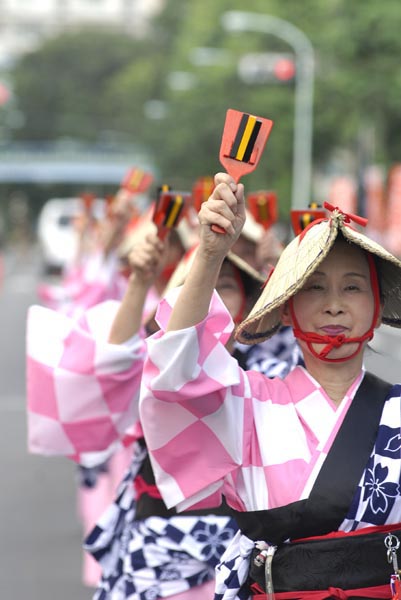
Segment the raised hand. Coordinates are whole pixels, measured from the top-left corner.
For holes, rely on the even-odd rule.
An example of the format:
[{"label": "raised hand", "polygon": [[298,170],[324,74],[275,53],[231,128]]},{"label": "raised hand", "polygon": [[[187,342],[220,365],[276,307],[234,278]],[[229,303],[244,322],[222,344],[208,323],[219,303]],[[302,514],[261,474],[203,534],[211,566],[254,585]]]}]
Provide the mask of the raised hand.
[{"label": "raised hand", "polygon": [[[245,207],[244,188],[242,184],[237,184],[231,176],[226,173],[218,173],[215,177],[215,187],[211,195],[207,201],[202,204],[199,214],[200,232],[200,250],[206,254],[219,255],[225,255],[239,236],[242,230],[245,219]],[[212,225],[217,225],[225,231],[225,234],[213,231]]]},{"label": "raised hand", "polygon": [[135,245],[128,257],[128,263],[131,270],[130,280],[135,279],[135,281],[151,286],[162,272],[165,261],[165,248],[168,241],[164,242],[160,240],[156,233],[148,233],[143,240]]}]

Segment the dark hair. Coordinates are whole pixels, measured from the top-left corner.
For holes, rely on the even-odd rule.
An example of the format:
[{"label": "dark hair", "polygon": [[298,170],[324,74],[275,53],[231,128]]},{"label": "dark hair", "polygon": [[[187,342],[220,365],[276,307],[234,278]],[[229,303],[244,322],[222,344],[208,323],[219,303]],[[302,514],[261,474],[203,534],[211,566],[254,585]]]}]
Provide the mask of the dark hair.
[{"label": "dark hair", "polygon": [[248,307],[251,307],[256,301],[259,297],[262,283],[256,280],[250,275],[241,269],[237,267],[235,267],[239,273],[244,287]]}]

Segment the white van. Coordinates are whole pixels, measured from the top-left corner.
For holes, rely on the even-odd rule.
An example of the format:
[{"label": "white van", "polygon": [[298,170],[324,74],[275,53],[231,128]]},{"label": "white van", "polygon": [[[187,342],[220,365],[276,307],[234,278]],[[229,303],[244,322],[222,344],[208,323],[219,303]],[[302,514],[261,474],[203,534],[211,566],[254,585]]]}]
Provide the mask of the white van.
[{"label": "white van", "polygon": [[[43,206],[39,215],[37,231],[39,245],[44,271],[49,274],[52,273],[59,273],[73,262],[76,256],[78,248],[78,237],[74,222],[77,217],[82,214],[82,200],[76,196],[71,198],[57,198],[49,199]],[[96,199],[94,206],[95,214],[98,218],[103,218],[105,201],[101,199]]]}]

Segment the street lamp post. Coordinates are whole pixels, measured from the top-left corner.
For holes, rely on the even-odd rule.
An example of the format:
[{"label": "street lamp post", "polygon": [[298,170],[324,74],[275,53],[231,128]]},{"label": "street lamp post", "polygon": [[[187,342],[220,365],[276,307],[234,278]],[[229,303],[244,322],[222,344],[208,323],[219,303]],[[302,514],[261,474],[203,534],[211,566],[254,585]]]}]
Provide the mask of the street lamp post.
[{"label": "street lamp post", "polygon": [[292,208],[299,209],[306,208],[311,200],[312,143],[313,96],[314,74],[314,53],[313,48],[309,40],[303,32],[287,21],[271,15],[238,11],[227,11],[222,16],[222,26],[229,31],[251,31],[271,34],[283,40],[293,48],[296,59],[294,129],[293,154]]}]

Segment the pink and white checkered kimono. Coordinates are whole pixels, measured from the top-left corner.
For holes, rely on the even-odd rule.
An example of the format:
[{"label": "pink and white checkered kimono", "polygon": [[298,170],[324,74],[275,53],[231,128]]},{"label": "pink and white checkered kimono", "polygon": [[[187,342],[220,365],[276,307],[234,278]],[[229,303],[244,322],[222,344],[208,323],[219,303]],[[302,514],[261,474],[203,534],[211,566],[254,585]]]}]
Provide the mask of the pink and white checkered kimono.
[{"label": "pink and white checkered kimono", "polygon": [[138,399],[145,347],[142,336],[138,335],[123,346],[107,343],[109,332],[120,302],[110,300],[89,309],[77,320],[50,309],[34,305],[29,308],[27,322],[27,390],[28,446],[30,452],[47,455],[61,455],[70,457],[87,466],[91,466],[102,462],[123,443],[127,442],[127,431],[138,422]]},{"label": "pink and white checkered kimono", "polygon": [[[185,506],[219,490],[224,492],[236,510],[259,510],[281,506],[306,497],[363,377],[363,372],[353,384],[337,409],[320,385],[302,367],[297,367],[284,379],[269,379],[257,372],[242,370],[224,347],[232,328],[231,318],[215,293],[209,316],[197,326],[181,331],[165,333],[159,332],[147,340],[148,356],[145,362],[141,396],[141,420],[160,489],[168,506]],[[158,316],[160,326],[165,325],[169,307],[167,299],[162,301]]]},{"label": "pink and white checkered kimono", "polygon": [[[128,444],[143,435],[138,419],[139,390],[145,347],[140,334],[124,345],[107,344],[110,328],[120,303],[109,301],[88,309],[79,320],[39,306],[31,307],[28,314],[27,352],[28,398],[28,444],[31,452],[49,455],[63,455],[77,460],[80,464],[90,466],[101,463],[122,444]],[[132,483],[145,456],[137,455],[138,444],[129,447],[133,455],[133,468],[128,471],[114,502],[110,501],[91,527],[86,547],[101,564],[102,576],[95,598],[133,599],[180,596],[180,600],[204,598],[207,593],[211,594],[214,586],[214,568],[221,554],[238,529],[230,515],[182,515],[167,517],[154,516],[139,520],[135,519],[135,489]]]},{"label": "pink and white checkered kimono", "polygon": [[[240,511],[256,511],[279,507],[307,498],[364,375],[363,370],[350,387],[339,406],[335,406],[326,393],[304,368],[298,366],[283,379],[269,379],[260,373],[242,370],[224,347],[233,328],[231,319],[218,295],[214,293],[208,316],[196,326],[179,331],[163,333],[178,290],[174,290],[160,305],[157,318],[162,329],[147,340],[148,353],[145,361],[140,402],[140,416],[157,483],[167,506],[181,510],[209,496],[223,493],[231,506]],[[401,521],[400,475],[401,471],[400,440],[400,386],[394,386],[386,403],[379,430],[383,439],[372,452],[371,461],[361,478],[360,488],[363,492],[341,527],[345,530],[389,522],[394,523]],[[217,568],[216,599],[232,600],[248,598],[246,591],[240,589],[246,580],[253,542],[239,532]],[[378,446],[392,449],[390,454],[386,449],[379,455]]]}]

